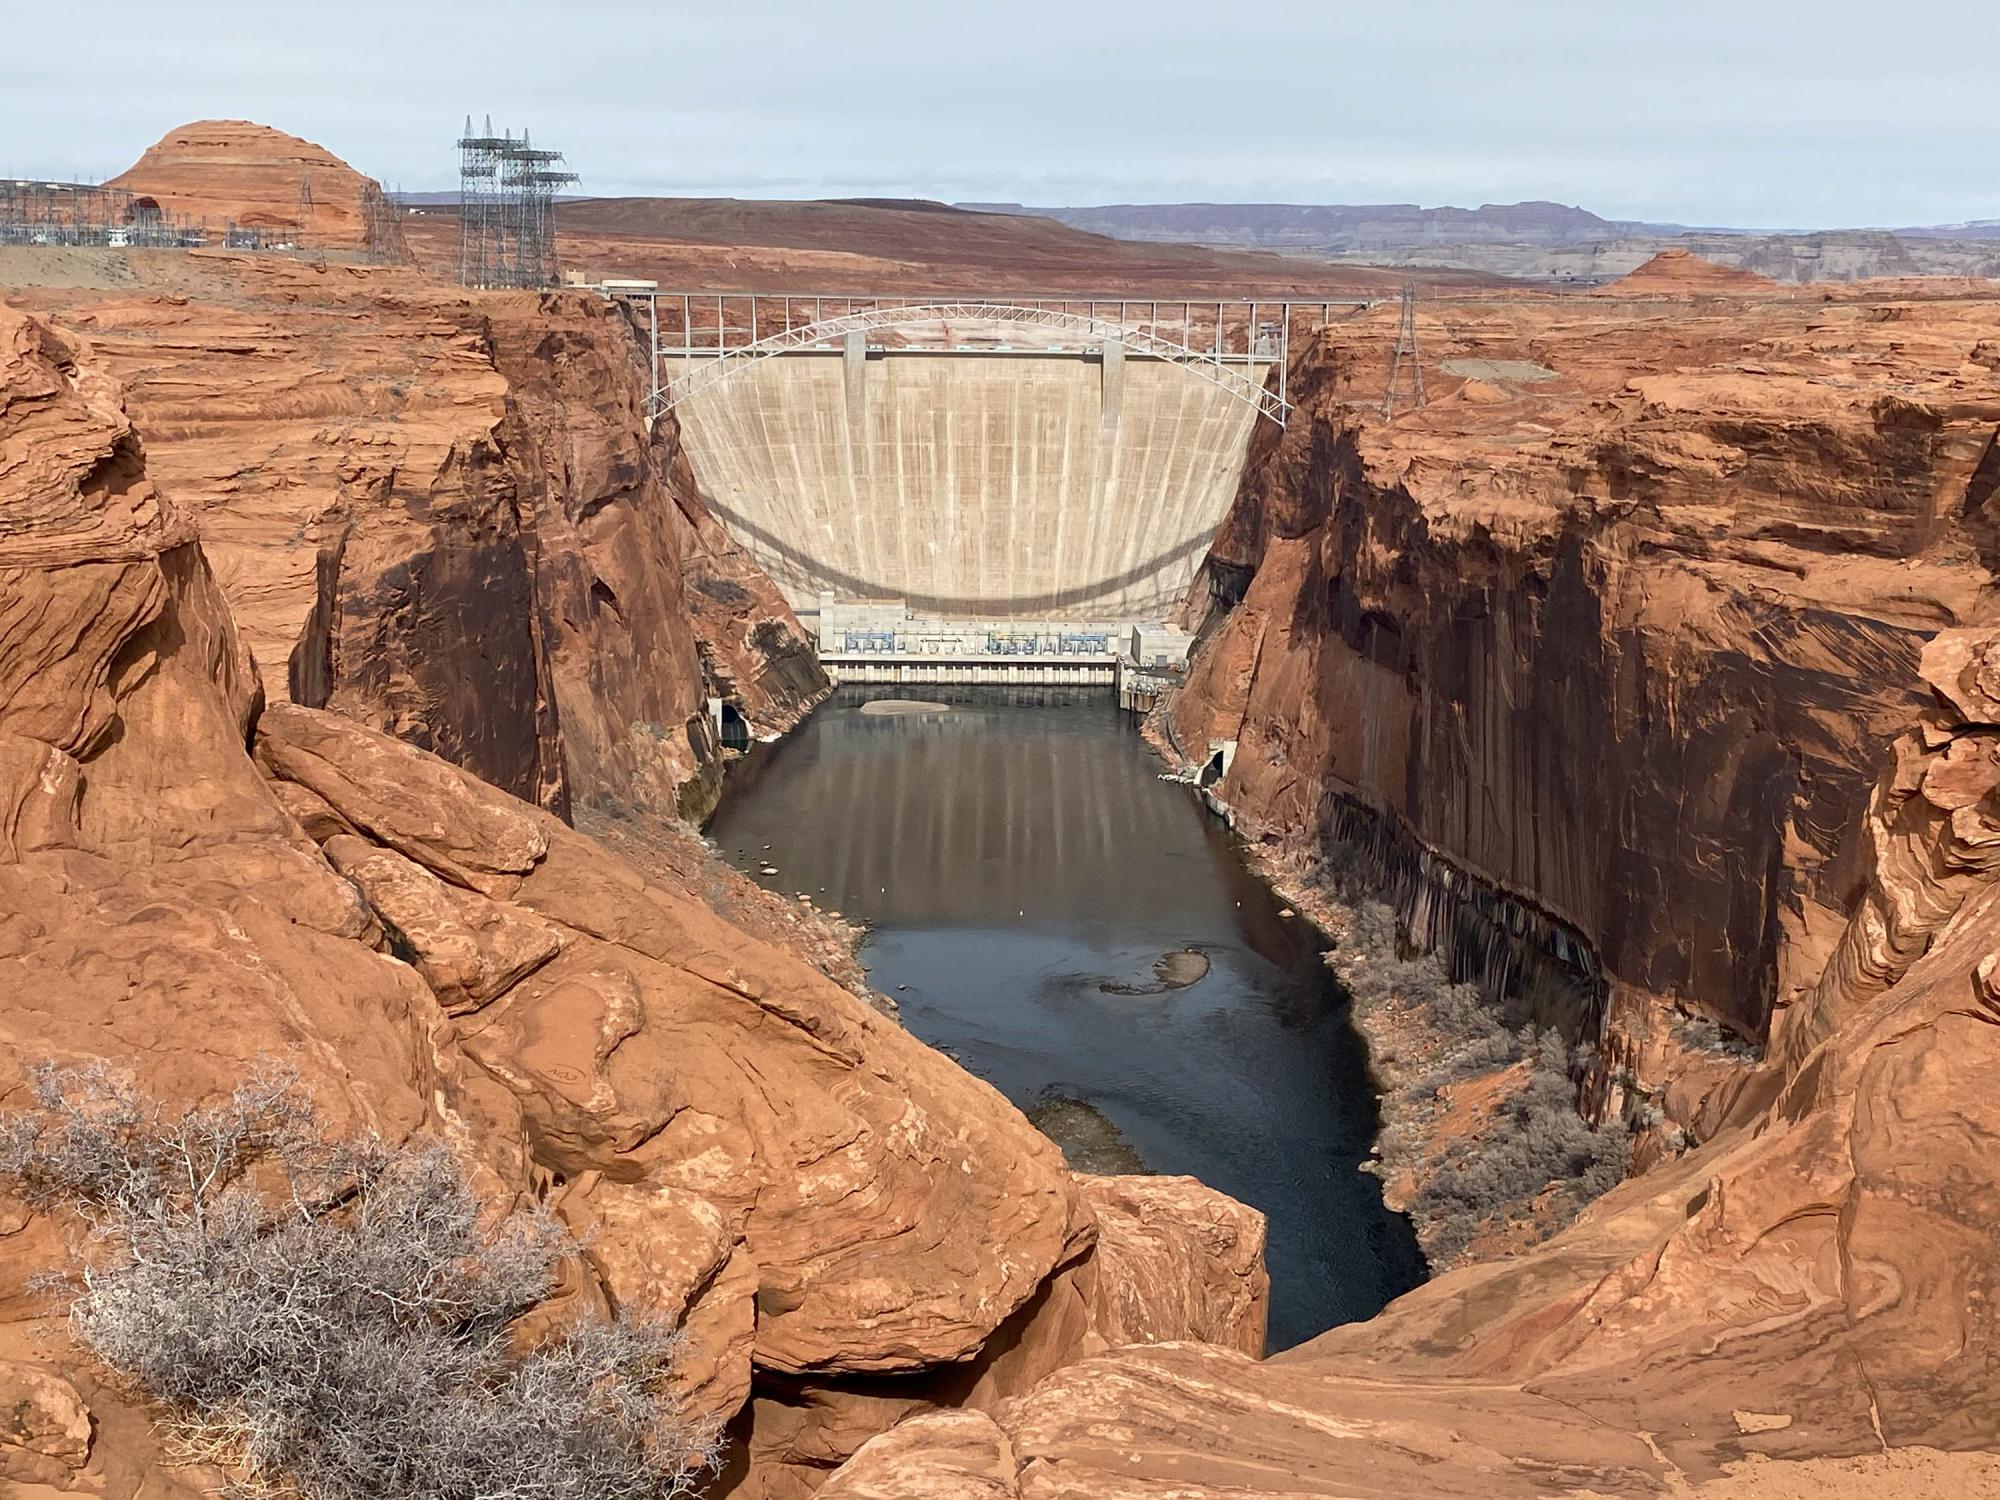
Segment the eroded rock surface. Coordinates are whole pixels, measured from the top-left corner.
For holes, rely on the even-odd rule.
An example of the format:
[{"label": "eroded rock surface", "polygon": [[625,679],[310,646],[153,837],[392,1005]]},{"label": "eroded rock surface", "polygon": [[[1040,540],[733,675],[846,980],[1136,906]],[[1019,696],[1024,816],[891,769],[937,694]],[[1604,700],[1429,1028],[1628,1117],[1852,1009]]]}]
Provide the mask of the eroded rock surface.
[{"label": "eroded rock surface", "polygon": [[[0,1107],[19,1107],[31,1063],[106,1058],[173,1108],[227,1089],[264,1056],[292,1062],[337,1124],[454,1140],[497,1203],[546,1194],[587,1243],[546,1317],[589,1306],[648,1309],[679,1324],[687,1343],[677,1378],[694,1411],[733,1423],[738,1456],[727,1482],[743,1495],[801,1495],[899,1415],[969,1398],[998,1399],[1118,1337],[1217,1336],[1248,1346],[1262,1328],[1261,1218],[1193,1184],[1076,1183],[1055,1147],[990,1088],[927,1048],[802,956],[721,919],[667,860],[638,866],[466,769],[335,711],[269,701],[188,516],[159,492],[120,392],[86,343],[0,305],[0,993]],[[112,1495],[199,1493],[214,1477],[167,1467],[146,1419],[70,1354],[31,1278],[66,1258],[68,1226],[0,1199],[0,1362],[0,1397],[18,1390],[20,1420],[0,1440],[0,1473]],[[1111,1284],[1114,1265],[1201,1273],[1147,1301]],[[899,1386],[920,1393],[900,1406],[875,1394]]]},{"label": "eroded rock surface", "polygon": [[166,217],[203,220],[218,241],[227,222],[313,249],[361,249],[370,245],[371,201],[381,199],[380,186],[319,145],[266,126],[243,120],[204,120],[173,129],[143,153],[138,162],[108,183],[151,201]]},{"label": "eroded rock surface", "polygon": [[[1408,910],[1477,971],[1588,944],[1615,991],[1713,1016],[1753,1042],[1816,982],[1867,866],[1856,832],[1889,743],[1930,697],[1919,659],[1935,631],[1984,623],[1995,609],[2000,388],[1976,354],[2000,318],[1994,300],[1855,295],[1844,301],[1715,297],[1669,313],[1654,301],[1455,303],[1418,319],[1434,400],[1385,424],[1373,409],[1387,380],[1388,310],[1336,328],[1292,372],[1297,409],[1286,432],[1264,431],[1207,569],[1216,618],[1172,718],[1180,746],[1198,759],[1212,740],[1235,741],[1232,769],[1218,789],[1248,833],[1309,862],[1359,820],[1388,828],[1396,860],[1440,862],[1516,905],[1496,921],[1439,867],[1412,881]],[[1465,381],[1435,368],[1457,356],[1538,365],[1547,378]],[[1513,937],[1548,918],[1540,952]]]},{"label": "eroded rock surface", "polygon": [[13,1361],[0,1360],[0,1479],[65,1488],[87,1464],[92,1440],[90,1413],[73,1384],[46,1370]]},{"label": "eroded rock surface", "polygon": [[758,735],[785,730],[827,689],[796,620],[771,585],[699,508],[671,420],[648,433],[643,349],[619,310],[590,294],[467,294],[399,267],[206,254],[197,260],[148,258],[136,270],[157,283],[123,294],[43,289],[15,294],[90,343],[93,365],[120,382],[152,476],[195,522],[271,698],[329,708],[443,755],[509,792],[565,814],[578,799],[607,810],[705,813],[716,795],[719,756],[707,699],[730,699]]}]

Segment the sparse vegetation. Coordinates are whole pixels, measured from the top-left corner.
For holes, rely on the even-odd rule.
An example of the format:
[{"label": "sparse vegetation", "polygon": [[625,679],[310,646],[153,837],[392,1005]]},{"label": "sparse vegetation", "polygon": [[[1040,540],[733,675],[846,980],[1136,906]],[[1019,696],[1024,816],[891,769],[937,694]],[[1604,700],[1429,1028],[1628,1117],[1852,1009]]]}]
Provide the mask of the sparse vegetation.
[{"label": "sparse vegetation", "polygon": [[1507,1099],[1490,1130],[1476,1141],[1456,1141],[1424,1176],[1411,1212],[1438,1226],[1427,1239],[1428,1252],[1446,1264],[1463,1252],[1483,1225],[1497,1215],[1513,1217],[1548,1192],[1557,1200],[1540,1205],[1549,1230],[1568,1222],[1582,1207],[1623,1180],[1629,1165],[1632,1136],[1618,1123],[1593,1129],[1579,1115],[1567,1048],[1555,1032],[1518,1035],[1519,1051],[1530,1060],[1527,1086]]},{"label": "sparse vegetation", "polygon": [[[1436,956],[1401,952],[1393,911],[1379,901],[1361,899],[1343,907],[1345,933],[1329,960],[1350,993],[1364,1024],[1392,1010],[1401,1012],[1422,1039],[1407,1055],[1384,1057],[1393,1091],[1378,1145],[1385,1176],[1406,1171],[1415,1185],[1407,1205],[1431,1262],[1440,1268],[1457,1260],[1483,1231],[1498,1229],[1525,1240],[1540,1238],[1568,1223],[1583,1206],[1622,1180],[1629,1166],[1633,1137],[1620,1121],[1593,1128],[1577,1112],[1578,1083],[1594,1056],[1587,1045],[1572,1050],[1555,1030],[1538,1030],[1526,1020],[1515,1026],[1471,984],[1451,983]],[[1440,1108],[1442,1091],[1471,1079],[1500,1073],[1525,1061],[1521,1083],[1506,1094],[1476,1138],[1453,1141],[1440,1154],[1426,1155],[1428,1127]]]},{"label": "sparse vegetation", "polygon": [[461,1161],[442,1144],[336,1138],[293,1075],[264,1067],[223,1101],[172,1116],[101,1065],[34,1073],[34,1109],[0,1120],[0,1172],[35,1205],[76,1211],[88,1230],[75,1267],[57,1279],[77,1342],[166,1411],[165,1428],[188,1457],[229,1467],[238,1493],[318,1500],[661,1500],[690,1493],[714,1460],[713,1433],[685,1419],[662,1387],[677,1345],[672,1331],[641,1318],[586,1319],[522,1348],[518,1317],[550,1291],[554,1266],[574,1243],[546,1211],[521,1208],[486,1223]]},{"label": "sparse vegetation", "polygon": [[1671,1023],[1676,1041],[1686,1049],[1706,1052],[1746,1064],[1754,1064],[1762,1058],[1762,1049],[1754,1043],[1743,1039],[1728,1031],[1718,1021],[1677,1010],[1671,1013]]}]

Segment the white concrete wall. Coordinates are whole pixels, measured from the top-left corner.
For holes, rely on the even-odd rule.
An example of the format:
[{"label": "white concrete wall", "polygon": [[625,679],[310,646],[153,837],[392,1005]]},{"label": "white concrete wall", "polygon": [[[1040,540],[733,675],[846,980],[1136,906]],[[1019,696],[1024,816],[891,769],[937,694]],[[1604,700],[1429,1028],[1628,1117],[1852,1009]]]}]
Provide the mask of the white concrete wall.
[{"label": "white concrete wall", "polygon": [[905,597],[913,611],[951,616],[1129,619],[1162,617],[1195,572],[1236,487],[1256,410],[1188,368],[1129,355],[1110,366],[1074,355],[1033,356],[895,352],[857,365],[834,352],[769,357],[690,397],[675,409],[703,498],[798,607],[812,608],[821,589],[843,597]]}]

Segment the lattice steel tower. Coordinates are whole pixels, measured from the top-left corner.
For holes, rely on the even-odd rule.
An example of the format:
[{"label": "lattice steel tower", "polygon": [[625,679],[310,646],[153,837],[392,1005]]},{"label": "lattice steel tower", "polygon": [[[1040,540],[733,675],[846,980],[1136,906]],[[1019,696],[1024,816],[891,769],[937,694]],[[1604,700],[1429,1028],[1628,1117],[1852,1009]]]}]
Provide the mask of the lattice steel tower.
[{"label": "lattice steel tower", "polygon": [[458,144],[460,151],[461,284],[480,288],[536,288],[554,285],[558,278],[552,206],[558,189],[577,180],[575,173],[556,169],[563,159],[562,152],[533,148],[525,131],[517,140],[508,129],[496,137],[488,115],[483,134],[475,135],[470,115]]},{"label": "lattice steel tower", "polygon": [[297,209],[295,221],[294,248],[302,250],[308,247],[310,237],[316,232],[316,209],[309,182],[309,174],[302,173],[299,184]]},{"label": "lattice steel tower", "polygon": [[1426,404],[1415,320],[1416,297],[1413,286],[1406,284],[1402,290],[1400,318],[1383,412],[1384,419],[1393,419],[1401,402],[1414,410]]}]

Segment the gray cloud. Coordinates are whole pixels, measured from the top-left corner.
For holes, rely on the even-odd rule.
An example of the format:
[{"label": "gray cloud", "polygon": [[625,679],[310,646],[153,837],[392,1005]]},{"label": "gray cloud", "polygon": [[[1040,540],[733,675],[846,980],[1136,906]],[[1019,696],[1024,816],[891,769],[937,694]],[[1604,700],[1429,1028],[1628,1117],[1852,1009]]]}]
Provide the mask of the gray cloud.
[{"label": "gray cloud", "polygon": [[468,108],[564,148],[590,191],[809,196],[861,193],[1052,202],[1216,200],[1478,202],[1550,197],[1621,217],[1786,227],[1933,222],[2000,215],[2000,113],[1992,90],[2000,11],[1990,0],[1929,0],[1905,22],[1862,0],[1686,0],[1630,7],[1577,0],[1380,0],[1370,5],[1281,0],[1241,8],[1202,0],[1023,0],[1007,5],[879,0],[744,0],[732,5],[353,0],[340,6],[173,0],[101,0],[87,9],[14,1],[0,58],[0,173],[114,174],[170,126],[207,115],[258,119],[319,141],[385,181],[415,189],[453,185],[452,139]]}]

